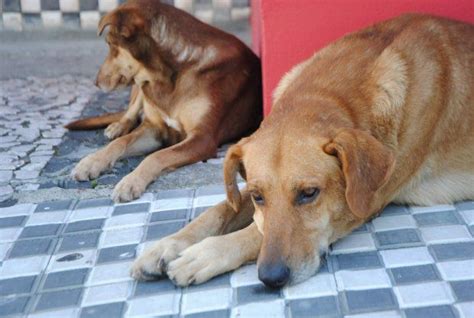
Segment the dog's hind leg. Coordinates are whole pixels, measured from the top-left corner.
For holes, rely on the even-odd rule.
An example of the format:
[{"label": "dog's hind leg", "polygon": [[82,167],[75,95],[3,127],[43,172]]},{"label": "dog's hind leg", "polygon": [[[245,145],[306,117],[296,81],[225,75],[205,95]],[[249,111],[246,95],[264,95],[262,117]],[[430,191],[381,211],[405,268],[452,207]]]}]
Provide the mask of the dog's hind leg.
[{"label": "dog's hind leg", "polygon": [[[246,227],[252,222],[252,217],[254,213],[254,207],[247,190],[242,190],[242,203],[238,213],[225,201],[207,210],[185,227],[176,233],[162,239],[155,243],[148,249],[135,261],[131,270],[131,274],[134,278],[144,280],[154,279],[165,274],[168,264],[177,258],[180,253],[189,247],[202,242],[207,242],[206,238],[211,237],[228,237],[233,238],[236,236],[219,236],[224,234],[231,233],[235,234],[246,230],[240,230]],[[233,253],[236,250],[230,249],[222,252]],[[214,259],[210,259],[210,261],[219,262]],[[239,238],[243,233],[237,235]]]},{"label": "dog's hind leg", "polygon": [[160,132],[152,125],[145,120],[139,127],[130,133],[113,141],[105,147],[94,153],[87,156],[80,161],[72,171],[71,176],[78,181],[85,181],[96,178],[103,172],[111,168],[115,163],[119,159],[129,156],[144,154],[151,152],[162,146],[162,142],[160,136]]}]

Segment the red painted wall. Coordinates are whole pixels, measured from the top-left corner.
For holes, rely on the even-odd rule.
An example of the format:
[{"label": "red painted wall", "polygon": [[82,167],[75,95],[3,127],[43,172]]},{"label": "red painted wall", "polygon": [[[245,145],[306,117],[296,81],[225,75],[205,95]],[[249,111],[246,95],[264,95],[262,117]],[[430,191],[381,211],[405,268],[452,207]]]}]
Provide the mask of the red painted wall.
[{"label": "red painted wall", "polygon": [[267,115],[271,108],[271,94],[282,76],[299,62],[311,56],[314,52],[345,34],[359,29],[379,21],[388,19],[407,12],[421,12],[444,16],[474,23],[474,0],[251,0],[252,9],[253,45],[254,51],[261,56],[262,62],[264,98],[264,110]]}]

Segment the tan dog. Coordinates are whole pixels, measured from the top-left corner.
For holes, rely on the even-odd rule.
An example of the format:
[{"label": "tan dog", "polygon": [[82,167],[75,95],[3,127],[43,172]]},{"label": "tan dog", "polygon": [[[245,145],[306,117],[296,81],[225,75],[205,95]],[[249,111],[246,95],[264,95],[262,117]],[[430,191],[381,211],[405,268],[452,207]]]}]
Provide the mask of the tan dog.
[{"label": "tan dog", "polygon": [[[148,156],[134,171],[121,180],[114,190],[113,198],[117,201],[128,201],[139,197],[150,183],[165,171],[213,157],[219,145],[249,134],[257,128],[261,120],[261,85],[259,60],[244,44],[235,37],[201,22],[190,15],[171,6],[152,0],[137,0],[123,5],[102,18],[99,25],[99,35],[109,25],[110,30],[106,38],[110,48],[109,53],[97,76],[97,85],[104,90],[112,90],[134,84],[129,107],[126,113],[115,114],[82,120],[67,125],[71,129],[92,129],[109,125],[104,134],[111,139],[118,138],[101,150],[82,159],[71,173],[74,178],[81,181],[97,178],[102,172],[110,168],[120,158],[152,152],[159,148],[170,146]],[[136,129],[129,133],[139,122],[141,117],[141,123]]]},{"label": "tan dog", "polygon": [[[390,202],[427,205],[474,198],[474,26],[460,22],[420,15],[405,15],[347,36],[320,51],[308,60],[297,66],[283,78],[275,92],[273,111],[252,136],[245,138],[229,150],[225,164],[225,178],[228,200],[209,210],[179,232],[161,240],[136,261],[132,271],[134,277],[144,279],[165,273],[180,286],[203,282],[218,274],[234,269],[246,262],[257,260],[259,279],[269,286],[280,287],[287,283],[304,280],[316,272],[320,263],[320,254],[325,252],[329,245],[373,217]],[[238,170],[247,179],[247,189],[240,193],[235,179]]]}]

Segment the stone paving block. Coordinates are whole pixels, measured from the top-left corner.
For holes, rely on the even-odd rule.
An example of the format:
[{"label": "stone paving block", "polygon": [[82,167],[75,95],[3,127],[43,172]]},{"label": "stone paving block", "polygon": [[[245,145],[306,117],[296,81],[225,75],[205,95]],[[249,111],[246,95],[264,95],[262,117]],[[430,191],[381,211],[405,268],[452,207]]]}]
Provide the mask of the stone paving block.
[{"label": "stone paving block", "polygon": [[374,234],[377,242],[381,249],[401,247],[416,246],[423,244],[416,230],[412,229],[403,229],[401,230],[397,230],[378,232]]},{"label": "stone paving block", "polygon": [[467,280],[463,281],[458,281],[450,282],[453,291],[456,297],[459,302],[474,301],[474,280]]},{"label": "stone paving block", "polygon": [[400,312],[398,311],[392,310],[388,310],[390,311],[380,311],[368,313],[368,312],[360,314],[346,315],[345,314],[344,318],[381,318],[379,317],[388,318],[404,318]]},{"label": "stone paving block", "polygon": [[416,247],[414,248],[405,248],[390,250],[386,250],[380,251],[382,258],[384,263],[387,268],[400,267],[406,266],[427,264],[434,263],[434,261],[427,248],[425,247]]},{"label": "stone paving block", "polygon": [[34,212],[50,212],[59,211],[70,210],[75,202],[72,200],[65,200],[61,201],[55,201],[45,202],[38,204]]},{"label": "stone paving block", "polygon": [[435,212],[429,213],[415,214],[414,217],[418,225],[424,227],[422,226],[445,225],[454,225],[460,223],[454,211],[444,211],[440,212]]},{"label": "stone paving block", "polygon": [[436,263],[442,278],[449,281],[458,280],[474,279],[474,259],[469,259],[471,260],[453,261]]},{"label": "stone paving block", "polygon": [[79,305],[83,290],[82,288],[73,288],[75,289],[70,289],[58,291],[46,292],[38,295],[37,303],[34,310],[38,311],[43,310],[56,308],[76,306]]},{"label": "stone paving block", "polygon": [[95,266],[92,271],[87,282],[87,286],[91,286],[103,284],[114,283],[132,280],[130,276],[130,269],[132,262],[120,262],[122,263],[104,264]]},{"label": "stone paving block", "polygon": [[87,288],[85,292],[83,297],[82,306],[87,306],[106,303],[111,303],[124,301],[127,299],[132,283],[131,281],[127,282],[124,282],[94,286]]},{"label": "stone paving block", "polygon": [[93,318],[116,317],[121,317],[124,311],[125,307],[125,302],[118,302],[114,303],[111,303],[99,305],[83,307],[79,318]]},{"label": "stone paving block", "polygon": [[137,204],[131,204],[119,205],[115,206],[112,216],[125,214],[136,213],[148,212],[150,208],[150,203],[141,203]]},{"label": "stone paving block", "polygon": [[0,276],[2,279],[5,278],[17,277],[21,276],[36,275],[43,271],[48,263],[50,256],[41,255],[40,256],[36,256],[21,258],[10,259],[4,260],[0,269]]},{"label": "stone paving block", "polygon": [[54,272],[47,275],[44,283],[42,289],[44,290],[51,289],[60,288],[79,285],[83,285],[86,280],[89,273],[91,269],[85,268],[78,268],[80,269],[66,270],[67,271]]},{"label": "stone paving block", "polygon": [[332,247],[331,253],[334,254],[351,253],[368,251],[376,249],[374,241],[370,233],[355,233],[345,237],[333,244]]},{"label": "stone paving block", "polygon": [[454,299],[449,286],[446,282],[431,282],[415,285],[408,285],[398,286],[393,289],[397,297],[400,308],[419,307],[438,305],[449,304],[453,303]]},{"label": "stone paving block", "polygon": [[391,287],[391,282],[389,277],[385,269],[371,269],[371,270],[343,271],[339,271],[335,273],[335,277],[337,282],[337,287],[339,291],[348,290],[363,290],[368,289],[387,288]]},{"label": "stone paving block", "polygon": [[461,318],[467,318],[474,317],[474,302],[466,302],[464,303],[459,303],[454,306],[458,311],[460,315]]},{"label": "stone paving block", "polygon": [[438,261],[457,260],[470,259],[474,259],[474,242],[459,242],[461,243],[456,243],[433,245],[430,246],[431,251]]},{"label": "stone paving block", "polygon": [[113,201],[109,198],[101,198],[97,199],[93,199],[83,200],[79,201],[75,208],[76,210],[83,209],[87,209],[101,207],[106,207],[111,206],[113,205]]},{"label": "stone paving block", "polygon": [[285,305],[284,301],[280,300],[276,300],[272,301],[268,301],[257,303],[250,303],[243,305],[236,306],[232,309],[230,317],[235,318],[249,318],[260,317],[285,318]]},{"label": "stone paving block", "polygon": [[68,221],[70,222],[83,220],[100,219],[109,217],[112,211],[112,207],[96,207],[92,208],[88,208],[80,209],[72,211],[71,215]]},{"label": "stone paving block", "polygon": [[42,225],[30,226],[23,228],[19,238],[21,239],[26,238],[40,237],[47,236],[53,236],[57,235],[62,227],[60,224],[46,224]]},{"label": "stone paving block", "polygon": [[7,254],[7,253],[10,249],[13,244],[14,243],[3,243],[1,244],[0,245],[0,262],[4,260]]},{"label": "stone paving block", "polygon": [[408,214],[409,212],[407,206],[401,205],[390,204],[382,211],[381,215],[386,216],[391,215]]},{"label": "stone paving block", "polygon": [[223,193],[221,194],[217,194],[201,196],[195,197],[193,205],[196,207],[208,206],[212,206],[216,205],[221,202],[226,200],[226,195],[227,194]]},{"label": "stone paving block", "polygon": [[420,283],[422,282],[440,280],[439,275],[434,265],[432,263],[427,265],[422,265],[405,267],[393,268],[389,270],[394,280],[395,284]]},{"label": "stone paving block", "polygon": [[15,242],[9,254],[9,258],[15,258],[29,256],[50,254],[55,246],[57,242],[57,240],[49,238],[36,238],[38,239],[24,240]]},{"label": "stone paving block", "polygon": [[11,295],[23,294],[27,294],[31,292],[35,283],[37,276],[25,276],[21,277],[0,280],[0,297]]},{"label": "stone paving block", "polygon": [[323,297],[307,299],[301,299],[293,300],[289,302],[289,310],[292,317],[313,317],[330,318],[334,318],[341,317],[342,314],[339,306],[337,297],[331,296]]},{"label": "stone paving block", "polygon": [[16,227],[21,226],[24,222],[26,218],[26,216],[16,216],[12,217],[0,218],[0,229],[1,229],[9,227]]},{"label": "stone paving block", "polygon": [[178,288],[167,278],[164,278],[156,281],[142,282],[137,282],[134,292],[134,297],[149,296],[155,294],[168,293],[172,293],[176,292]]},{"label": "stone paving block", "polygon": [[59,247],[58,252],[72,251],[84,249],[97,248],[98,244],[101,233],[99,232],[85,232],[87,233],[74,234],[64,235]]},{"label": "stone paving block", "polygon": [[22,215],[28,215],[32,214],[36,206],[35,204],[27,203],[25,204],[17,204],[9,207],[1,208],[0,209],[0,214],[2,217],[6,217]]},{"label": "stone paving block", "polygon": [[453,206],[455,205],[447,204],[446,205],[442,205],[426,206],[427,207],[421,206],[414,206],[410,207],[411,212],[415,214],[420,213],[434,212],[445,211],[454,211],[457,209]]},{"label": "stone paving block", "polygon": [[384,267],[377,252],[375,250],[370,252],[365,252],[345,254],[335,255],[335,261],[336,269],[341,270],[353,269],[364,268],[373,268]]},{"label": "stone paving block", "polygon": [[464,241],[468,241],[472,239],[466,226],[460,225],[448,225],[446,226],[439,226],[422,228],[420,229],[423,240],[428,244],[445,243],[457,242]]},{"label": "stone paving block", "polygon": [[192,219],[194,219],[201,215],[203,213],[210,208],[209,206],[205,206],[203,207],[199,207],[193,208],[192,215]]},{"label": "stone paving block", "polygon": [[[192,207],[192,199],[189,197],[180,197],[178,198],[173,198],[157,199],[159,200],[153,202],[151,209],[151,211],[161,211],[172,210],[187,209]],[[158,196],[160,195],[159,193]]]},{"label": "stone paving block", "polygon": [[406,318],[453,318],[457,317],[454,309],[452,306],[444,305],[436,306],[416,308],[411,308],[404,310]]},{"label": "stone paving block", "polygon": [[174,233],[181,229],[185,224],[186,223],[181,221],[179,222],[159,223],[148,226],[146,234],[145,240],[157,240]]},{"label": "stone paving block", "polygon": [[151,217],[149,222],[152,223],[162,221],[166,221],[182,219],[186,219],[188,214],[188,209],[179,209],[181,210],[176,210],[160,211],[152,213]]},{"label": "stone paving block", "polygon": [[193,292],[200,291],[213,288],[218,288],[229,287],[230,289],[230,273],[225,273],[213,278],[210,280],[202,284],[188,286],[186,290],[188,292]]},{"label": "stone paving block", "polygon": [[86,220],[68,223],[64,231],[66,233],[79,232],[84,231],[97,230],[101,230],[104,224],[105,219],[93,219],[91,220]]},{"label": "stone paving block", "polygon": [[232,290],[228,288],[215,288],[209,290],[189,292],[184,293],[182,297],[181,313],[185,315],[194,313],[199,312],[205,312],[212,311],[229,308],[231,306],[232,298]]},{"label": "stone paving block", "polygon": [[126,214],[115,216],[110,217],[107,221],[104,228],[108,230],[115,228],[134,227],[146,225],[149,215],[148,213],[134,213],[132,214]]},{"label": "stone paving block", "polygon": [[346,291],[344,294],[348,312],[350,313],[354,313],[370,311],[377,311],[388,310],[397,308],[397,302],[391,289],[387,288],[388,289],[374,289],[368,290],[350,291]]},{"label": "stone paving block", "polygon": [[136,298],[129,301],[129,306],[126,314],[128,317],[147,316],[152,316],[157,314],[155,313],[160,313],[161,316],[168,315],[175,315],[179,313],[179,308],[181,295],[177,294],[161,294],[160,297],[160,301],[156,301],[156,297],[150,297]]},{"label": "stone paving block", "polygon": [[110,230],[103,232],[99,247],[102,248],[117,246],[125,245],[136,244],[140,243],[142,239],[144,231],[144,227],[133,227],[131,228],[123,228]]},{"label": "stone paving block", "polygon": [[333,295],[334,297],[338,293],[334,276],[331,274],[321,274],[319,273],[305,281],[295,285],[287,286],[283,289],[283,293],[286,299],[296,299],[311,298],[327,296]]},{"label": "stone paving block", "polygon": [[71,269],[85,268],[89,268],[94,266],[95,261],[97,252],[96,250],[83,250],[79,251],[72,251],[63,253],[59,253],[53,256],[49,265],[47,269],[48,272],[53,272]]},{"label": "stone paving block", "polygon": [[99,254],[97,261],[97,264],[99,264],[118,261],[122,261],[130,259],[134,259],[136,255],[136,250],[137,244],[129,245],[111,247],[98,250]]},{"label": "stone paving block", "polygon": [[212,311],[197,313],[186,315],[183,317],[188,318],[226,318],[230,317],[230,310],[218,310],[216,311]]},{"label": "stone paving block", "polygon": [[67,212],[63,212],[59,211],[60,212],[40,213],[36,213],[30,216],[26,223],[27,226],[46,224],[58,223],[62,223],[65,221],[68,214]]},{"label": "stone paving block", "polygon": [[26,296],[20,296],[18,297],[13,297],[0,301],[0,313],[3,315],[7,316],[11,315],[20,314],[24,312],[28,303],[30,299],[30,297]]},{"label": "stone paving block", "polygon": [[459,202],[455,204],[456,209],[460,211],[470,210],[474,210],[474,201],[465,201],[463,202]]},{"label": "stone paving block", "polygon": [[467,225],[474,225],[474,210],[469,210],[467,211],[460,211],[460,213],[464,221]]},{"label": "stone paving block", "polygon": [[23,229],[19,227],[15,227],[13,228],[5,228],[0,231],[0,243],[8,242],[12,242],[16,240],[19,236],[22,230]]},{"label": "stone paving block", "polygon": [[404,215],[386,216],[382,216],[375,219],[371,222],[373,226],[375,231],[379,231],[394,230],[408,228],[416,228],[416,224],[415,221],[411,215]]},{"label": "stone paving block", "polygon": [[260,281],[258,279],[258,272],[256,264],[252,264],[248,265],[245,265],[237,269],[232,273],[231,274],[231,286],[234,288],[242,286],[244,286],[260,284]]},{"label": "stone paving block", "polygon": [[267,287],[260,283],[261,284],[238,287],[236,290],[237,296],[237,301],[239,305],[242,305],[250,302],[254,302],[269,301],[278,299],[280,295],[280,290],[276,289],[271,289]]}]

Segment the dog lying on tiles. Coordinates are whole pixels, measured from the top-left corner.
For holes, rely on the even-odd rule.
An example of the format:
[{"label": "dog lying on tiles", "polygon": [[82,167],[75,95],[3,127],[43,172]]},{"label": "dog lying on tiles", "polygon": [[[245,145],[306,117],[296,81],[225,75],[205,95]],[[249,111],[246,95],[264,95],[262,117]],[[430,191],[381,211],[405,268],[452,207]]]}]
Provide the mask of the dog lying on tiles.
[{"label": "dog lying on tiles", "polygon": [[[151,279],[165,274],[179,286],[201,283],[217,275],[237,268],[244,263],[257,260],[259,280],[271,287],[281,287],[287,283],[305,280],[316,272],[320,264],[320,255],[328,251],[328,246],[375,216],[389,203],[430,205],[474,198],[474,26],[441,18],[419,15],[405,15],[346,36],[318,52],[314,56],[293,68],[281,81],[274,93],[273,110],[256,132],[230,148],[225,159],[224,175],[228,201],[209,209],[180,231],[157,242],[134,263],[131,273],[137,279]],[[248,185],[242,192],[237,188],[236,175],[240,172]]]},{"label": "dog lying on tiles", "polygon": [[112,90],[133,85],[129,108],[123,113],[106,115],[74,122],[65,127],[72,129],[93,129],[109,125],[105,131],[106,136],[114,140],[104,148],[82,159],[72,171],[73,178],[80,181],[93,179],[113,166],[117,160],[125,157],[153,152],[139,166],[116,185],[113,194],[114,201],[130,201],[140,196],[149,184],[163,172],[213,157],[219,145],[249,134],[257,128],[262,118],[260,64],[256,55],[235,37],[201,22],[190,15],[169,5],[150,0],[138,0],[124,4],[102,18],[99,25],[99,36],[108,25],[110,29],[106,37],[109,48],[109,53],[97,76],[96,85],[105,90]]}]

